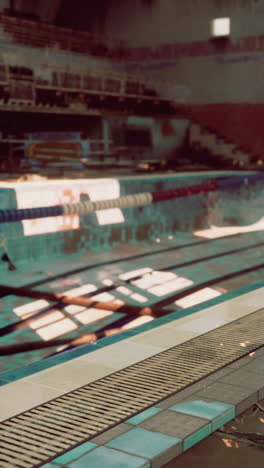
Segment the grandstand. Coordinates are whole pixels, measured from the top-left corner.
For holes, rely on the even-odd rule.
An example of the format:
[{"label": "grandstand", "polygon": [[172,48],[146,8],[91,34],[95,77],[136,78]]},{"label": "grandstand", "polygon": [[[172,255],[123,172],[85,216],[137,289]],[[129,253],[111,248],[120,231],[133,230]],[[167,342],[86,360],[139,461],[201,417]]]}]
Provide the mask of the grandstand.
[{"label": "grandstand", "polygon": [[[74,32],[68,28],[63,28],[19,17],[8,16],[3,13],[0,17],[1,39],[8,51],[12,44],[16,44],[20,47],[15,53],[12,48],[8,54],[3,51],[0,57],[0,112],[15,116],[23,121],[23,114],[51,116],[46,119],[46,126],[36,130],[49,131],[56,128],[57,116],[81,116],[87,119],[87,123],[83,120],[80,129],[84,129],[89,120],[96,116],[101,121],[101,125],[110,127],[110,120],[115,116],[120,119],[126,120],[131,116],[158,118],[165,120],[172,117],[178,104],[175,95],[178,85],[169,81],[149,78],[140,73],[135,75],[125,71],[122,59],[118,54],[120,43],[111,44],[113,54],[101,54],[97,44],[104,39],[85,32]],[[127,145],[119,141],[110,147],[108,143],[109,137],[99,133],[88,136],[92,147],[97,139],[103,143],[91,150],[91,163],[128,165],[129,161],[131,166],[143,158],[148,167],[160,166],[158,158],[149,153],[153,143],[143,146],[136,143]],[[21,121],[21,132],[8,128],[8,123],[3,130],[4,136],[1,141],[2,171],[12,166],[12,158],[19,162],[19,170],[36,170],[31,165],[27,154],[22,155],[27,138]],[[56,157],[60,173],[63,167],[63,155],[67,154],[65,165],[69,165],[70,150],[67,142],[60,141],[54,146],[46,144],[46,152],[54,153],[48,165],[56,169]],[[41,152],[31,154],[32,159],[42,160],[42,168],[47,168],[47,157],[40,157]],[[77,150],[72,166],[80,167],[80,159]],[[19,133],[24,133],[24,140],[19,137]],[[109,58],[115,59],[115,64],[109,62]],[[60,144],[65,151],[57,150]],[[118,133],[118,127],[112,131]],[[97,61],[92,61],[95,56]]]},{"label": "grandstand", "polygon": [[[38,127],[37,130],[50,131],[52,127],[57,131],[56,122],[58,116],[73,116],[91,119],[96,117],[102,122],[101,126],[109,129],[89,135],[92,147],[94,139],[102,142],[91,153],[91,164],[109,165],[128,165],[138,167],[139,161],[144,168],[175,168],[183,164],[187,167],[195,163],[196,167],[230,168],[234,169],[260,167],[262,159],[258,151],[251,150],[232,139],[225,141],[226,132],[220,133],[214,125],[209,128],[213,138],[219,142],[217,148],[202,141],[197,141],[192,137],[195,124],[207,125],[208,121],[202,120],[200,114],[197,121],[197,110],[188,106],[188,90],[185,85],[147,73],[130,73],[130,67],[125,64],[136,54],[123,39],[111,40],[102,35],[84,31],[75,31],[71,29],[43,22],[36,18],[21,14],[12,15],[6,11],[0,15],[1,42],[4,46],[0,52],[0,112],[17,115],[26,113],[32,116],[43,115],[50,116],[51,128],[47,126],[47,118],[44,127]],[[164,152],[160,151],[161,144],[153,136],[153,122],[147,130],[151,139],[150,144],[144,145],[136,143],[128,145],[120,141],[109,146],[108,140],[114,140],[113,135],[120,134],[120,122],[115,130],[110,122],[116,116],[128,129],[123,132],[129,131],[128,118],[146,118],[159,119],[164,127],[169,119],[171,129],[171,140],[168,146],[164,142]],[[2,171],[12,166],[11,159],[17,154],[21,155],[14,159],[20,164],[20,171],[34,169],[27,154],[23,154],[23,146],[28,138],[22,128],[24,140],[6,124],[1,143]],[[42,168],[47,170],[47,165],[56,169],[56,157],[59,171],[63,171],[63,161],[66,154],[65,167],[69,165],[69,155],[71,151],[67,142],[62,141],[44,150],[53,154],[53,158],[41,157],[41,151],[34,154],[33,158],[42,163]],[[186,128],[185,122],[189,121],[190,129],[173,147],[173,134],[177,133],[175,126],[175,116],[178,121],[177,128]],[[72,167],[84,167],[80,162],[81,154],[72,159]],[[137,131],[143,131],[147,121],[137,125]],[[14,45],[20,48],[6,53]],[[85,128],[84,119],[79,130]],[[61,144],[64,151],[58,149]],[[67,126],[60,130],[67,130]]]}]

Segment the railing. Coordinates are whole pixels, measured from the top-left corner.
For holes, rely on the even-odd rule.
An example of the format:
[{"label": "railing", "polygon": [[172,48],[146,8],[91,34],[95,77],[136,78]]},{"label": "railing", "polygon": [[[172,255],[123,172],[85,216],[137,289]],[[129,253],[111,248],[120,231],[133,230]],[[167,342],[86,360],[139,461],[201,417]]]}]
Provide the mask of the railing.
[{"label": "railing", "polygon": [[10,34],[16,42],[37,47],[57,48],[83,54],[90,54],[98,56],[104,56],[111,55],[111,53],[116,53],[116,54],[124,48],[122,41],[114,41],[102,35],[87,32],[75,31],[69,28],[65,28],[26,19],[17,18],[1,14],[0,17],[0,24],[2,24],[4,32]]},{"label": "railing", "polygon": [[47,64],[45,68],[30,66],[24,67],[14,66],[7,59],[0,56],[0,88],[5,89],[5,93],[12,95],[12,99],[18,99],[21,94],[21,99],[32,100],[34,105],[35,95],[35,90],[51,92],[89,93],[101,95],[117,96],[121,96],[147,100],[153,100],[156,104],[160,101],[178,101],[174,96],[175,90],[179,88],[179,84],[171,81],[167,81],[154,78],[150,79],[142,74],[135,75],[124,72],[113,71],[109,69],[96,70],[90,67],[86,69],[75,66],[68,67],[60,65],[51,65]]},{"label": "railing", "polygon": [[[142,74],[134,75],[123,72],[113,71],[108,68],[100,70],[75,66],[66,66],[50,64],[46,64],[45,68],[36,67],[32,64],[25,66],[14,66],[14,58],[0,57],[0,106],[6,108],[10,106],[17,106],[21,111],[21,106],[39,108],[44,106],[54,110],[64,109],[64,111],[86,113],[99,108],[107,110],[117,110],[124,113],[131,103],[141,106],[148,103],[148,113],[161,114],[174,112],[174,103],[180,104],[181,100],[178,97],[178,90],[185,88],[175,82],[162,80],[154,78],[150,79]],[[126,105],[121,104],[127,98]],[[118,110],[115,106],[119,101]],[[18,53],[18,62],[21,57]],[[107,105],[101,105],[105,101]],[[106,98],[116,98],[111,100]],[[26,58],[23,54],[22,59]]]},{"label": "railing", "polygon": [[46,68],[42,76],[40,70],[37,71],[36,80],[36,86],[43,88],[61,88],[61,90],[71,89],[77,91],[84,90],[93,91],[99,94],[101,93],[148,99],[156,101],[177,101],[177,95],[179,88],[184,89],[184,85],[179,85],[177,82],[169,80],[163,80],[156,78],[150,78],[142,74],[135,75],[123,72],[111,71],[106,69],[100,71],[90,68],[87,72],[80,68],[76,67],[72,67],[65,72],[65,67],[59,66],[52,66]]}]

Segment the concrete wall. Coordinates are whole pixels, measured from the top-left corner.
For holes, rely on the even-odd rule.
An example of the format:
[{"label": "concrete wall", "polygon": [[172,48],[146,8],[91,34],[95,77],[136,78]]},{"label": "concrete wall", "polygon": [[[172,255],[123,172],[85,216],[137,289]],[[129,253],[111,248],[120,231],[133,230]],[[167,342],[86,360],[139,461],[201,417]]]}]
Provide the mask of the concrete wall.
[{"label": "concrete wall", "polygon": [[[141,72],[147,76],[170,79],[174,80],[188,89],[188,103],[197,104],[231,102],[258,102],[264,98],[263,87],[264,61],[264,40],[263,33],[264,1],[236,0],[188,0],[181,2],[170,0],[156,0],[152,8],[146,7],[138,0],[123,0],[118,7],[111,9],[106,24],[106,33],[127,41],[130,47],[127,59],[127,69],[132,72]],[[212,18],[229,16],[231,20],[231,40],[225,44],[214,44],[210,39],[210,30],[209,23]],[[254,82],[254,86],[249,85]]]},{"label": "concrete wall", "polygon": [[131,46],[154,46],[162,43],[185,42],[190,42],[200,40],[207,40],[209,37],[209,28],[208,24],[211,19],[217,17],[230,16],[232,23],[232,38],[236,39],[242,36],[257,34],[263,34],[263,22],[264,4],[263,0],[186,0],[182,1],[176,0],[153,0],[151,8],[144,5],[141,0],[110,0],[110,5],[106,22],[106,30],[111,36],[127,40]]},{"label": "concrete wall", "polygon": [[[197,120],[227,136],[239,143],[243,140],[243,146],[247,145],[250,152],[264,154],[264,141],[262,137],[262,115],[264,115],[264,89],[263,85],[264,71],[264,0],[187,0],[183,1],[167,0],[159,0],[153,1],[152,7],[145,7],[140,0],[112,0],[113,7],[107,21],[107,33],[127,41],[129,48],[125,62],[127,71],[141,73],[146,76],[173,80],[180,85],[180,98],[191,110]],[[231,35],[227,42],[210,40],[209,21],[214,18],[227,16],[231,18]]]}]

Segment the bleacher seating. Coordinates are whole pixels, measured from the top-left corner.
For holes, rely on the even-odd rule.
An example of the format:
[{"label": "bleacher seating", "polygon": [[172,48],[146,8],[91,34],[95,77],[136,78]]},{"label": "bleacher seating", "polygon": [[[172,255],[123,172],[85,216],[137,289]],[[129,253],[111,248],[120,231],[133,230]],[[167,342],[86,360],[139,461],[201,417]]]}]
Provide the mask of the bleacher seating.
[{"label": "bleacher seating", "polygon": [[91,70],[85,73],[73,68],[66,70],[46,69],[42,71],[38,68],[35,77],[35,71],[27,68],[4,65],[0,66],[0,105],[28,105],[36,107],[44,107],[67,109],[71,103],[79,104],[87,109],[104,107],[114,111],[143,111],[149,114],[170,114],[174,109],[174,101],[170,99],[159,96],[155,88],[155,82],[145,85],[143,77],[136,79],[124,73],[102,72]]},{"label": "bleacher seating", "polygon": [[210,130],[207,126],[202,126],[197,123],[192,122],[190,125],[189,136],[189,150],[195,160],[208,164],[208,166],[212,166],[241,168],[248,167],[250,163],[250,156],[237,145],[226,140]]},{"label": "bleacher seating", "polygon": [[[11,87],[10,97],[23,100],[26,99],[33,99],[33,82],[36,93],[36,100],[35,104],[39,106],[43,105],[53,107],[67,107],[67,102],[78,102],[83,105],[90,105],[92,103],[96,106],[102,107],[102,102],[106,98],[108,98],[107,106],[116,110],[124,108],[122,101],[126,98],[126,106],[128,110],[134,108],[135,104],[139,106],[143,103],[144,107],[147,107],[154,112],[168,112],[172,102],[168,97],[164,99],[160,97],[155,89],[155,81],[146,84],[143,77],[130,76],[125,73],[112,72],[112,71],[99,72],[92,69],[88,72],[84,72],[72,67],[66,70],[61,68],[56,69],[52,68],[41,69],[37,68],[35,77],[35,70],[19,66],[10,66],[8,75],[6,69],[0,69],[0,76],[5,80],[9,79],[8,86]],[[162,104],[163,108],[157,108],[157,104]],[[152,100],[155,105],[152,110]]]},{"label": "bleacher seating", "polygon": [[222,103],[220,104],[213,104],[190,106],[184,106],[182,110],[185,116],[198,123],[202,126],[208,128],[227,142],[236,144],[238,149],[237,156],[241,153],[246,154],[252,164],[256,164],[263,159],[264,149],[264,140],[262,137],[262,131],[264,115],[263,106],[261,103]]},{"label": "bleacher seating", "polygon": [[[169,97],[169,90],[173,86],[157,80],[149,80],[142,76],[131,75],[124,72],[107,71],[84,68],[84,65],[68,65],[60,63],[54,66],[53,53],[51,62],[48,58],[45,67],[32,63],[25,48],[25,52],[12,52],[0,58],[0,106],[16,106],[16,110],[30,106],[41,112],[41,107],[49,108],[49,112],[67,112],[67,108],[71,112],[91,113],[95,110],[103,111],[104,110],[122,113],[155,114],[171,114],[175,112],[174,99]],[[85,33],[69,34],[69,30],[18,18],[10,18],[0,14],[0,29],[2,21],[6,27],[15,31],[18,29],[29,36],[33,27],[37,29],[38,38],[43,37],[52,42],[56,31],[56,37],[57,41],[64,39],[67,31],[68,45],[68,51],[71,47],[68,41],[83,41],[83,35],[91,37],[91,42],[85,42],[86,47],[96,47],[103,44],[98,38]],[[164,96],[164,86],[167,88]]]},{"label": "bleacher seating", "polygon": [[91,75],[85,74],[83,78],[83,89],[85,90],[98,91],[103,91],[103,84],[102,75],[100,76],[95,75],[97,74],[89,74]]}]

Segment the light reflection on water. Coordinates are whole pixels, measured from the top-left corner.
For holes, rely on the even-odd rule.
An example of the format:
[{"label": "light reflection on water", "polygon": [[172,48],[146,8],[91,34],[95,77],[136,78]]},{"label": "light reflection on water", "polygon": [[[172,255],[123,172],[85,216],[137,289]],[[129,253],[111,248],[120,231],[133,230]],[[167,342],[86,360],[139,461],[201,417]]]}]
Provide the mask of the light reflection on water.
[{"label": "light reflection on water", "polygon": [[246,226],[227,226],[219,227],[212,224],[209,229],[195,231],[192,233],[198,237],[202,237],[210,239],[218,238],[243,233],[255,232],[264,230],[264,216],[258,221],[250,225]]}]

